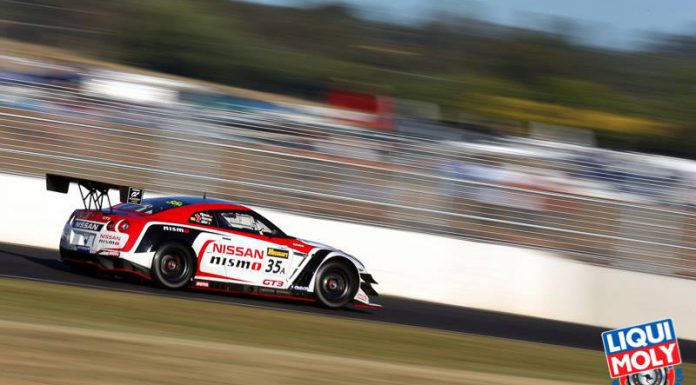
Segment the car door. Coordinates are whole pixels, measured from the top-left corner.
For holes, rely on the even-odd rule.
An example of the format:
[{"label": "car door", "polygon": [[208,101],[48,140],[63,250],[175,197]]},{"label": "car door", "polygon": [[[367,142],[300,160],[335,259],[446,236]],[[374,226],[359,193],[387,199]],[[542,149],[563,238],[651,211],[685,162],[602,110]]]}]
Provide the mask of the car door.
[{"label": "car door", "polygon": [[223,247],[218,248],[222,255],[220,257],[226,268],[226,273],[230,280],[244,282],[264,286],[282,288],[287,286],[287,276],[292,255],[289,247],[274,242],[272,231],[266,223],[254,213],[249,211],[240,211],[229,210],[217,212],[217,221],[226,233],[221,240]]},{"label": "car door", "polygon": [[226,243],[217,223],[214,212],[210,211],[201,211],[191,215],[189,222],[197,226],[210,229],[212,231],[202,231],[196,238],[192,246],[195,252],[199,257],[198,266],[196,276],[203,279],[224,280],[228,280],[226,265],[227,261],[225,254]]}]

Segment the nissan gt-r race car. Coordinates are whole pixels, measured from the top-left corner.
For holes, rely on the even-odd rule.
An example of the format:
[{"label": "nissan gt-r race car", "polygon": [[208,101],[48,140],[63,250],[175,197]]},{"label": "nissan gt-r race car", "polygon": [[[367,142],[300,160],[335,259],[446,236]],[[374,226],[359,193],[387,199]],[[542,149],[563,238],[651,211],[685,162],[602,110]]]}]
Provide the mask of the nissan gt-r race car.
[{"label": "nissan gt-r race car", "polygon": [[[376,283],[363,264],[351,255],[331,247],[289,236],[271,222],[250,208],[224,200],[183,196],[161,197],[143,199],[143,190],[70,177],[46,175],[47,190],[67,193],[71,182],[77,183],[83,198],[84,209],[75,210],[66,223],[60,241],[60,254],[63,262],[72,267],[88,266],[104,271],[133,274],[169,289],[186,288],[233,292],[272,297],[288,297],[308,301],[317,301],[325,307],[339,308],[349,304],[358,307],[380,307],[369,300],[377,294],[371,285]],[[110,189],[119,189],[121,203],[111,206],[108,193]]]}]

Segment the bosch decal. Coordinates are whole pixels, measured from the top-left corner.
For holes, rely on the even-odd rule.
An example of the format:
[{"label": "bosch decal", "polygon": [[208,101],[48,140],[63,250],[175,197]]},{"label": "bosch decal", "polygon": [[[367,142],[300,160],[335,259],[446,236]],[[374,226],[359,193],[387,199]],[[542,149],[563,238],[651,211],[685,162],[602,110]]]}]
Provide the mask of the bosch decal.
[{"label": "bosch decal", "polygon": [[681,381],[681,370],[673,368],[682,362],[673,322],[670,318],[649,323],[609,331],[602,333],[604,348],[610,375],[614,380],[613,385],[678,385]]},{"label": "bosch decal", "polygon": [[290,287],[290,290],[305,292],[308,292],[309,290],[310,289],[306,286],[300,286],[294,285]]}]

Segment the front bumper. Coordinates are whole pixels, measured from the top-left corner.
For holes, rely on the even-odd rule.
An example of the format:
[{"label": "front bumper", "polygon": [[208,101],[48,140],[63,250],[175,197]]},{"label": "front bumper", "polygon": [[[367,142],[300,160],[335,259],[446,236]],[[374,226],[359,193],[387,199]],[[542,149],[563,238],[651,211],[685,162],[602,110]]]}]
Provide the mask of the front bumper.
[{"label": "front bumper", "polygon": [[354,306],[358,308],[381,308],[382,306],[373,302],[372,303],[372,298],[378,296],[378,294],[372,286],[372,284],[378,284],[371,275],[367,273],[360,273],[360,286],[358,291],[353,301]]}]

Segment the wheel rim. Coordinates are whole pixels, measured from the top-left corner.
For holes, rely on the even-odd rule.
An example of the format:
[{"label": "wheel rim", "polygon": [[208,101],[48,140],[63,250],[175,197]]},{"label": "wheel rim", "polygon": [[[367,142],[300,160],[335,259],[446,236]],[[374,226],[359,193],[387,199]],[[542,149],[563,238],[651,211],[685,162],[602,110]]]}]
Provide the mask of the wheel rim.
[{"label": "wheel rim", "polygon": [[163,279],[170,283],[177,283],[186,277],[189,269],[187,258],[182,253],[175,251],[171,251],[163,256],[160,261],[160,271]]},{"label": "wheel rim", "polygon": [[344,272],[332,270],[327,272],[322,278],[321,287],[325,298],[332,302],[337,302],[343,300],[349,292],[348,277]]}]

